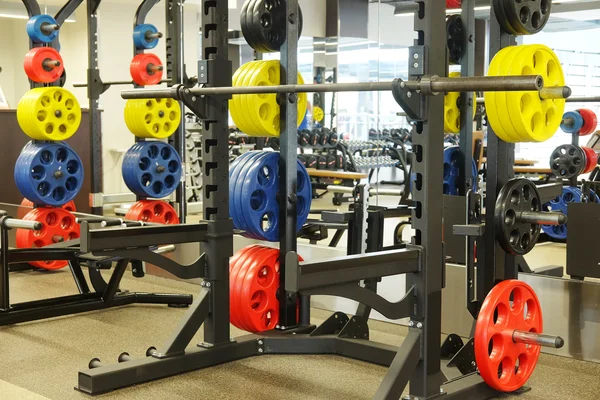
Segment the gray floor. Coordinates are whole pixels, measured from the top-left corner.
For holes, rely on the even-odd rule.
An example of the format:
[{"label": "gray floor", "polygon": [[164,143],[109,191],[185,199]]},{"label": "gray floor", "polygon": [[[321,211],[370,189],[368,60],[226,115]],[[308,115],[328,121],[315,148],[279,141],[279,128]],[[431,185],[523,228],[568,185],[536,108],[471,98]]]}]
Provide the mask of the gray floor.
[{"label": "gray floor", "polygon": [[[82,399],[89,397],[74,390],[78,370],[84,369],[91,358],[97,357],[106,362],[115,362],[119,353],[127,351],[134,356],[141,356],[150,345],[158,345],[166,338],[185,310],[159,306],[134,305],[115,309],[53,319],[0,328],[0,347],[3,351],[0,372],[0,399],[36,399],[45,398],[57,400]],[[248,359],[126,389],[98,397],[104,399],[356,399],[370,399],[385,373],[385,368],[334,356],[265,356]],[[595,399],[600,388],[600,365],[581,362],[543,354],[530,383],[534,390],[518,397],[524,399]],[[12,301],[23,301],[64,294],[73,288],[72,278],[66,270],[55,273],[13,273]],[[122,286],[131,290],[194,293],[197,289],[197,285],[155,277],[136,279],[126,275]],[[401,344],[405,333],[405,327],[373,321],[370,326],[372,340],[393,344]],[[330,314],[321,310],[313,310],[313,322],[317,324]],[[194,339],[194,343],[202,340],[201,332]],[[233,337],[243,333],[232,328]]]}]

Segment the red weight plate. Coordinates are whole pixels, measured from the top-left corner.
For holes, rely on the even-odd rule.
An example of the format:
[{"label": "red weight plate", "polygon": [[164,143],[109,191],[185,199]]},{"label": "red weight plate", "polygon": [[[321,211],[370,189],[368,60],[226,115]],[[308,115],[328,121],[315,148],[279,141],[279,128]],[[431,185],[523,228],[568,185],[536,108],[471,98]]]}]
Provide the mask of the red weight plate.
[{"label": "red weight plate", "polygon": [[[34,221],[39,221],[42,225],[42,229],[38,231],[33,231],[21,229],[17,229],[16,234],[16,244],[18,248],[24,248],[41,247],[64,241],[76,239],[80,237],[80,229],[73,215],[69,212],[61,208],[36,208],[25,215],[23,220]],[[58,261],[42,261],[30,262],[32,266],[50,270],[55,270],[65,267],[68,263],[63,259]]]},{"label": "red weight plate", "polygon": [[134,82],[140,86],[153,85],[160,83],[163,73],[161,60],[155,54],[149,53],[143,53],[135,56],[130,64],[130,73]]},{"label": "red weight plate", "polygon": [[449,9],[456,9],[461,7],[461,0],[446,0],[446,8]]},{"label": "red weight plate", "polygon": [[243,294],[244,285],[246,276],[253,265],[258,262],[263,262],[265,258],[270,256],[272,248],[262,246],[258,246],[245,254],[238,262],[240,266],[234,282],[233,283],[233,291],[234,295],[232,299],[232,307],[236,309],[238,318],[234,325],[240,329],[255,333],[251,321],[248,317],[248,311],[243,306],[244,303]]},{"label": "red weight plate", "polygon": [[279,319],[279,304],[277,300],[276,293],[279,286],[279,249],[266,248],[260,253],[255,256],[248,267],[245,275],[238,275],[237,284],[241,286],[240,309],[244,318],[244,324],[248,331],[255,333],[274,329],[278,323]]},{"label": "red weight plate", "polygon": [[597,165],[598,163],[598,155],[592,148],[584,146],[581,146],[581,149],[585,152],[586,156],[586,164],[583,173],[588,173],[592,172]]},{"label": "red weight plate", "polygon": [[40,83],[51,83],[56,81],[60,78],[64,70],[63,61],[58,51],[50,47],[36,47],[28,51],[24,60],[24,69],[27,75],[32,81]]},{"label": "red weight plate", "polygon": [[[17,217],[21,219],[30,211],[34,208],[34,203],[29,200],[25,198],[24,198],[21,203],[19,208],[17,212]],[[72,200],[60,207],[70,212],[76,212],[76,207],[75,203]]]},{"label": "red weight plate", "polygon": [[579,133],[580,136],[584,136],[588,135],[592,133],[596,130],[598,123],[596,114],[592,111],[588,109],[580,109],[576,111],[583,117],[584,123]]},{"label": "red weight plate", "polygon": [[179,224],[180,222],[175,210],[171,205],[166,202],[157,200],[140,200],[131,207],[125,216],[125,219],[135,221],[139,221],[163,224]]},{"label": "red weight plate", "polygon": [[474,342],[476,363],[481,376],[490,387],[503,392],[512,392],[522,387],[530,377],[534,370],[540,353],[540,347],[521,343],[515,343],[512,338],[515,330],[543,333],[542,310],[538,299],[532,288],[525,283],[517,280],[507,280],[499,283],[491,290],[483,303],[477,319]]},{"label": "red weight plate", "polygon": [[234,263],[230,265],[230,321],[232,324],[240,329],[244,329],[240,323],[241,316],[239,306],[238,308],[240,292],[236,290],[236,283],[238,274],[241,272],[245,273],[245,267],[247,258],[262,248],[260,245],[252,245],[246,247],[238,252],[239,254]]}]

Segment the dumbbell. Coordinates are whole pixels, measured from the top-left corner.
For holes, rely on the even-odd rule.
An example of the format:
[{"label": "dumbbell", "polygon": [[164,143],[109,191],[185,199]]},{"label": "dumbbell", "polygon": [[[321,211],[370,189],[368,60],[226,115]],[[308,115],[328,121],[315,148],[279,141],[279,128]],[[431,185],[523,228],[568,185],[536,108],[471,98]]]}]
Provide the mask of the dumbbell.
[{"label": "dumbbell", "polygon": [[330,132],[328,140],[330,145],[334,146],[337,145],[338,141],[338,135],[334,132]]},{"label": "dumbbell", "polygon": [[310,138],[310,133],[311,132],[306,129],[304,129],[298,132],[298,144],[303,147],[309,146]]},{"label": "dumbbell", "polygon": [[320,141],[320,136],[321,136],[319,131],[315,129],[310,135],[309,144],[309,146],[313,146],[313,147],[318,145]]},{"label": "dumbbell", "polygon": [[327,162],[326,168],[329,170],[335,170],[336,166],[336,156],[332,155],[328,155],[326,156]]},{"label": "dumbbell", "polygon": [[306,155],[306,167],[309,168],[317,168],[317,157],[316,157],[313,155]]},{"label": "dumbbell", "polygon": [[326,157],[322,155],[318,155],[317,158],[317,169],[322,170],[327,169],[327,159]]},{"label": "dumbbell", "polygon": [[322,146],[326,146],[328,143],[330,131],[326,128],[322,128],[322,130],[319,137],[319,144]]},{"label": "dumbbell", "polygon": [[339,169],[345,169],[345,163],[344,156],[341,154],[337,154],[335,155],[336,161],[336,168]]},{"label": "dumbbell", "polygon": [[305,155],[301,154],[300,153],[297,157],[300,162],[306,167],[307,165],[307,159]]}]

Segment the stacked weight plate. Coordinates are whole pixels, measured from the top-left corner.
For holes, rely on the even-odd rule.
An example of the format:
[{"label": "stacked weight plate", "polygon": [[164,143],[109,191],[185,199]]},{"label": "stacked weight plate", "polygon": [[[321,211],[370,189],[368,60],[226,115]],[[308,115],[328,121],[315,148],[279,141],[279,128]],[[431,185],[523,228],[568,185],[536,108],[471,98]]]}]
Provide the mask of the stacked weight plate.
[{"label": "stacked weight plate", "polygon": [[[135,55],[130,64],[130,74],[134,83],[140,86],[155,85],[160,83],[163,75],[164,68],[160,59],[155,53],[145,53],[141,52]],[[151,49],[157,46],[159,40],[162,36],[154,25],[148,24],[142,24],[134,26],[133,37],[134,47],[139,51]]]},{"label": "stacked weight plate", "polygon": [[[279,321],[279,303],[277,299],[277,292],[279,288],[279,257],[280,253],[278,249],[259,245],[252,245],[239,250],[230,260],[230,322],[235,326],[240,329],[255,333],[274,329]],[[300,256],[298,261],[304,261]]]},{"label": "stacked weight plate", "polygon": [[[280,156],[278,152],[266,152],[255,151],[245,153],[236,159],[231,165],[229,175],[229,203],[230,215],[236,229],[244,230],[247,237],[275,242],[279,240],[279,186],[278,165]],[[297,161],[297,230],[301,229],[307,218],[310,210],[312,195],[312,189],[308,173],[300,161]]]},{"label": "stacked weight plate", "polygon": [[[552,137],[558,129],[561,123],[565,105],[565,99],[550,99],[542,100],[537,92],[488,92],[484,93],[486,110],[489,123],[498,137],[507,142],[542,142]],[[564,86],[565,82],[563,71],[560,62],[554,52],[546,46],[536,44],[532,45],[510,46],[499,51],[491,62],[488,72],[489,76],[506,76],[539,75],[543,77],[545,87]]]},{"label": "stacked weight plate", "polygon": [[[583,194],[580,188],[574,187],[564,187],[561,195],[547,203],[543,205],[542,210],[544,211],[561,212],[566,215],[568,215],[568,203],[580,203],[584,201]],[[555,226],[551,225],[542,225],[542,231],[555,240],[564,241],[567,239],[567,224],[563,225],[559,225]],[[600,203],[600,198],[594,192],[590,192],[589,198],[591,202]]]},{"label": "stacked weight plate", "polygon": [[[449,92],[445,94],[444,101],[444,131],[447,133],[460,133],[460,111],[459,107],[460,97],[460,92]],[[452,78],[455,77],[460,77],[460,72],[451,72],[448,76]],[[473,107],[473,117],[475,114],[475,107]]]},{"label": "stacked weight plate", "polygon": [[[280,133],[280,108],[278,104],[276,94],[252,94],[250,95],[233,95],[229,103],[231,116],[237,127],[243,132],[252,136],[273,136],[278,137]],[[256,61],[244,64],[233,74],[232,85],[237,87],[246,86],[276,86],[280,84],[280,64],[278,60],[270,61]],[[307,93],[299,93],[297,102],[298,114],[297,124],[299,126],[306,111],[307,103]],[[302,76],[298,73],[298,84],[304,84]]]},{"label": "stacked weight plate", "polygon": [[[459,176],[460,150],[459,146],[452,146],[444,149],[444,163],[443,186],[443,194],[448,195],[459,195],[459,185],[458,178]],[[472,172],[474,180],[474,190],[477,190],[478,172],[475,160],[473,160],[472,167]]]}]

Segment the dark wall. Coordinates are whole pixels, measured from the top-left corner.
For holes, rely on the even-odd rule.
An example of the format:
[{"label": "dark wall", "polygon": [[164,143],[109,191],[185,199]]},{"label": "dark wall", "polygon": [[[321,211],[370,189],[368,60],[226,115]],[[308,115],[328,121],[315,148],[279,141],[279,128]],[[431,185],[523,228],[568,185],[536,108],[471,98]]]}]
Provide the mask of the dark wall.
[{"label": "dark wall", "polygon": [[[16,116],[16,110],[0,110],[0,171],[2,171],[0,180],[1,184],[0,198],[0,202],[5,203],[20,204],[23,198],[15,185],[13,176],[15,163],[24,145],[31,140],[30,138],[23,133],[18,124]],[[75,199],[77,210],[81,212],[90,212],[89,201],[89,192],[91,181],[90,148],[89,114],[88,110],[83,110],[81,124],[78,130],[67,142],[81,158],[84,169],[84,181],[82,189]]]}]

